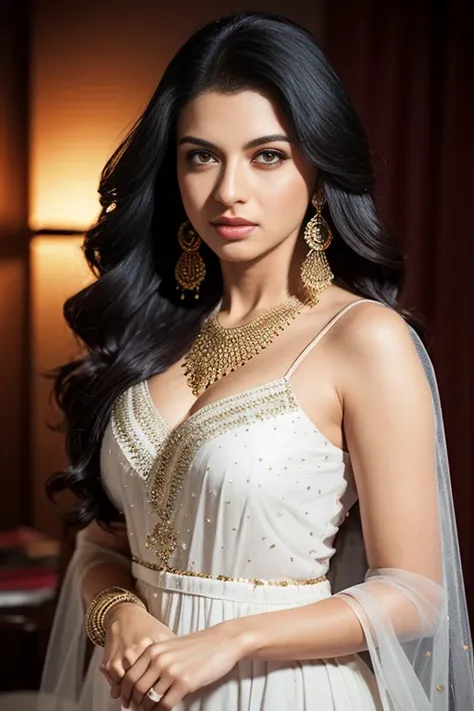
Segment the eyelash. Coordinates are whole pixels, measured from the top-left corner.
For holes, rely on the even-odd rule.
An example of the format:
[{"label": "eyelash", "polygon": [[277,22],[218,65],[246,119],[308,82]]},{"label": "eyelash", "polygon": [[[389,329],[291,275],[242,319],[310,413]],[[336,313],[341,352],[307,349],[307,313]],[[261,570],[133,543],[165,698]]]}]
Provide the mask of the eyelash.
[{"label": "eyelash", "polygon": [[[281,151],[274,149],[265,149],[256,154],[255,158],[262,155],[269,154],[279,159],[277,161],[269,162],[259,162],[259,165],[272,168],[281,164],[281,163],[289,158],[286,154]],[[212,154],[204,150],[193,150],[186,155],[188,162],[195,166],[200,167],[212,164],[208,162],[202,163],[192,161],[195,156],[208,156],[212,157]]]}]

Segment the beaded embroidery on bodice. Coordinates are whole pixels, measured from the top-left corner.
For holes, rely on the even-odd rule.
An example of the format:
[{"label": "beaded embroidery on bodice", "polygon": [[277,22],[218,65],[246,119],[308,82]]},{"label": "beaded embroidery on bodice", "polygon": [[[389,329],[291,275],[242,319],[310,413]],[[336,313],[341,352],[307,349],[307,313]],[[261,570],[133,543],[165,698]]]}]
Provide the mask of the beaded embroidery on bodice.
[{"label": "beaded embroidery on bodice", "polygon": [[327,573],[334,538],[340,524],[357,497],[348,454],[327,440],[301,408],[291,386],[290,376],[310,350],[338,319],[359,301],[350,304],[337,314],[305,349],[283,377],[224,397],[201,407],[173,430],[155,408],[146,381],[133,386],[118,399],[102,447],[102,477],[104,485],[114,503],[125,512],[133,556],[153,565],[215,576],[235,576],[247,578],[313,578]]}]

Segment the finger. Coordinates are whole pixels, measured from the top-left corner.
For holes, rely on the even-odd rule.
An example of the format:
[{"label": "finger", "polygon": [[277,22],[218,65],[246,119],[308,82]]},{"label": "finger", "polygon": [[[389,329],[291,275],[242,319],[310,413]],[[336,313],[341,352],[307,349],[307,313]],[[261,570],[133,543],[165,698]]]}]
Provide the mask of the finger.
[{"label": "finger", "polygon": [[109,676],[105,670],[101,669],[100,670],[101,672],[108,684],[112,687],[113,687],[117,686],[114,680]]},{"label": "finger", "polygon": [[125,673],[122,663],[119,661],[110,660],[100,665],[100,670],[107,680],[111,686],[120,685],[123,677]]},{"label": "finger", "polygon": [[144,697],[141,705],[140,706],[140,711],[157,711],[163,707],[160,705],[159,700],[161,700],[161,695],[156,692],[151,699],[148,695],[149,692],[153,692],[151,688]]},{"label": "finger", "polygon": [[[143,691],[141,701],[141,708],[145,711],[159,711],[159,709],[163,708],[158,701],[158,697],[161,697],[160,702],[170,687],[172,686],[173,680],[169,675],[163,674],[152,686],[145,676],[140,680],[135,688],[134,693]],[[137,697],[133,696],[133,700],[139,696],[137,694]],[[153,693],[150,698],[149,693]]]},{"label": "finger", "polygon": [[157,693],[163,693],[158,691],[158,685],[161,679],[162,673],[155,662],[152,666],[151,664],[145,673],[136,683],[132,691],[131,700],[133,703],[141,705],[146,709],[152,709],[156,705],[157,701],[153,701],[147,696],[147,692],[153,687]]},{"label": "finger", "polygon": [[110,691],[110,695],[112,699],[118,699],[120,695],[120,686],[117,684],[111,684]]},{"label": "finger", "polygon": [[[151,707],[150,711],[166,711],[175,707],[190,693],[190,690],[185,683],[175,681],[170,687],[159,703],[155,706]],[[147,708],[146,711],[149,711]]]},{"label": "finger", "polygon": [[[150,663],[150,658],[149,654],[143,653],[125,673],[120,685],[120,693],[122,705],[126,708],[132,699],[136,703],[137,703],[133,695],[134,690],[137,683],[143,676],[149,667]],[[148,686],[144,691],[148,690],[154,681],[156,681],[156,675]]]}]

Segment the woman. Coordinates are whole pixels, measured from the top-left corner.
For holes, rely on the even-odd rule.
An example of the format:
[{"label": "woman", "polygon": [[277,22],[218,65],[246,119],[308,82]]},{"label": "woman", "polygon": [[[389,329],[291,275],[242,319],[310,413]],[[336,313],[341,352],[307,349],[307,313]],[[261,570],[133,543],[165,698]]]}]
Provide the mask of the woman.
[{"label": "woman", "polygon": [[[436,386],[427,353],[397,304],[404,273],[400,247],[378,221],[372,198],[374,179],[365,136],[347,95],[309,32],[275,15],[248,13],[217,20],[196,33],[173,58],[141,119],[105,167],[101,182],[102,214],[85,238],[85,255],[99,279],[66,303],[67,322],[85,344],[83,358],[60,369],[55,390],[66,416],[70,469],[49,482],[50,495],[69,487],[78,499],[72,519],[83,527],[63,591],[44,678],[47,708],[120,709],[215,711],[335,710],[340,711],[447,709],[466,710],[473,699],[471,650]],[[84,609],[88,634],[96,646],[82,685]],[[368,650],[368,666],[358,654]]]}]

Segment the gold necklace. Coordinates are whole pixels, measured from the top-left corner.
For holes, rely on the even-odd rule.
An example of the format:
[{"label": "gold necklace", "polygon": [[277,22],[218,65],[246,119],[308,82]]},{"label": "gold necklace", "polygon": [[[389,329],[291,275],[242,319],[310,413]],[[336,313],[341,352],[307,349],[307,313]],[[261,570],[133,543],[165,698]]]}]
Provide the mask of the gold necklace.
[{"label": "gold necklace", "polygon": [[246,363],[273,342],[274,337],[295,319],[305,304],[294,295],[283,303],[267,309],[250,322],[239,326],[226,328],[222,327],[217,318],[217,309],[207,320],[185,357],[183,365],[188,385],[196,397],[213,383]]}]

